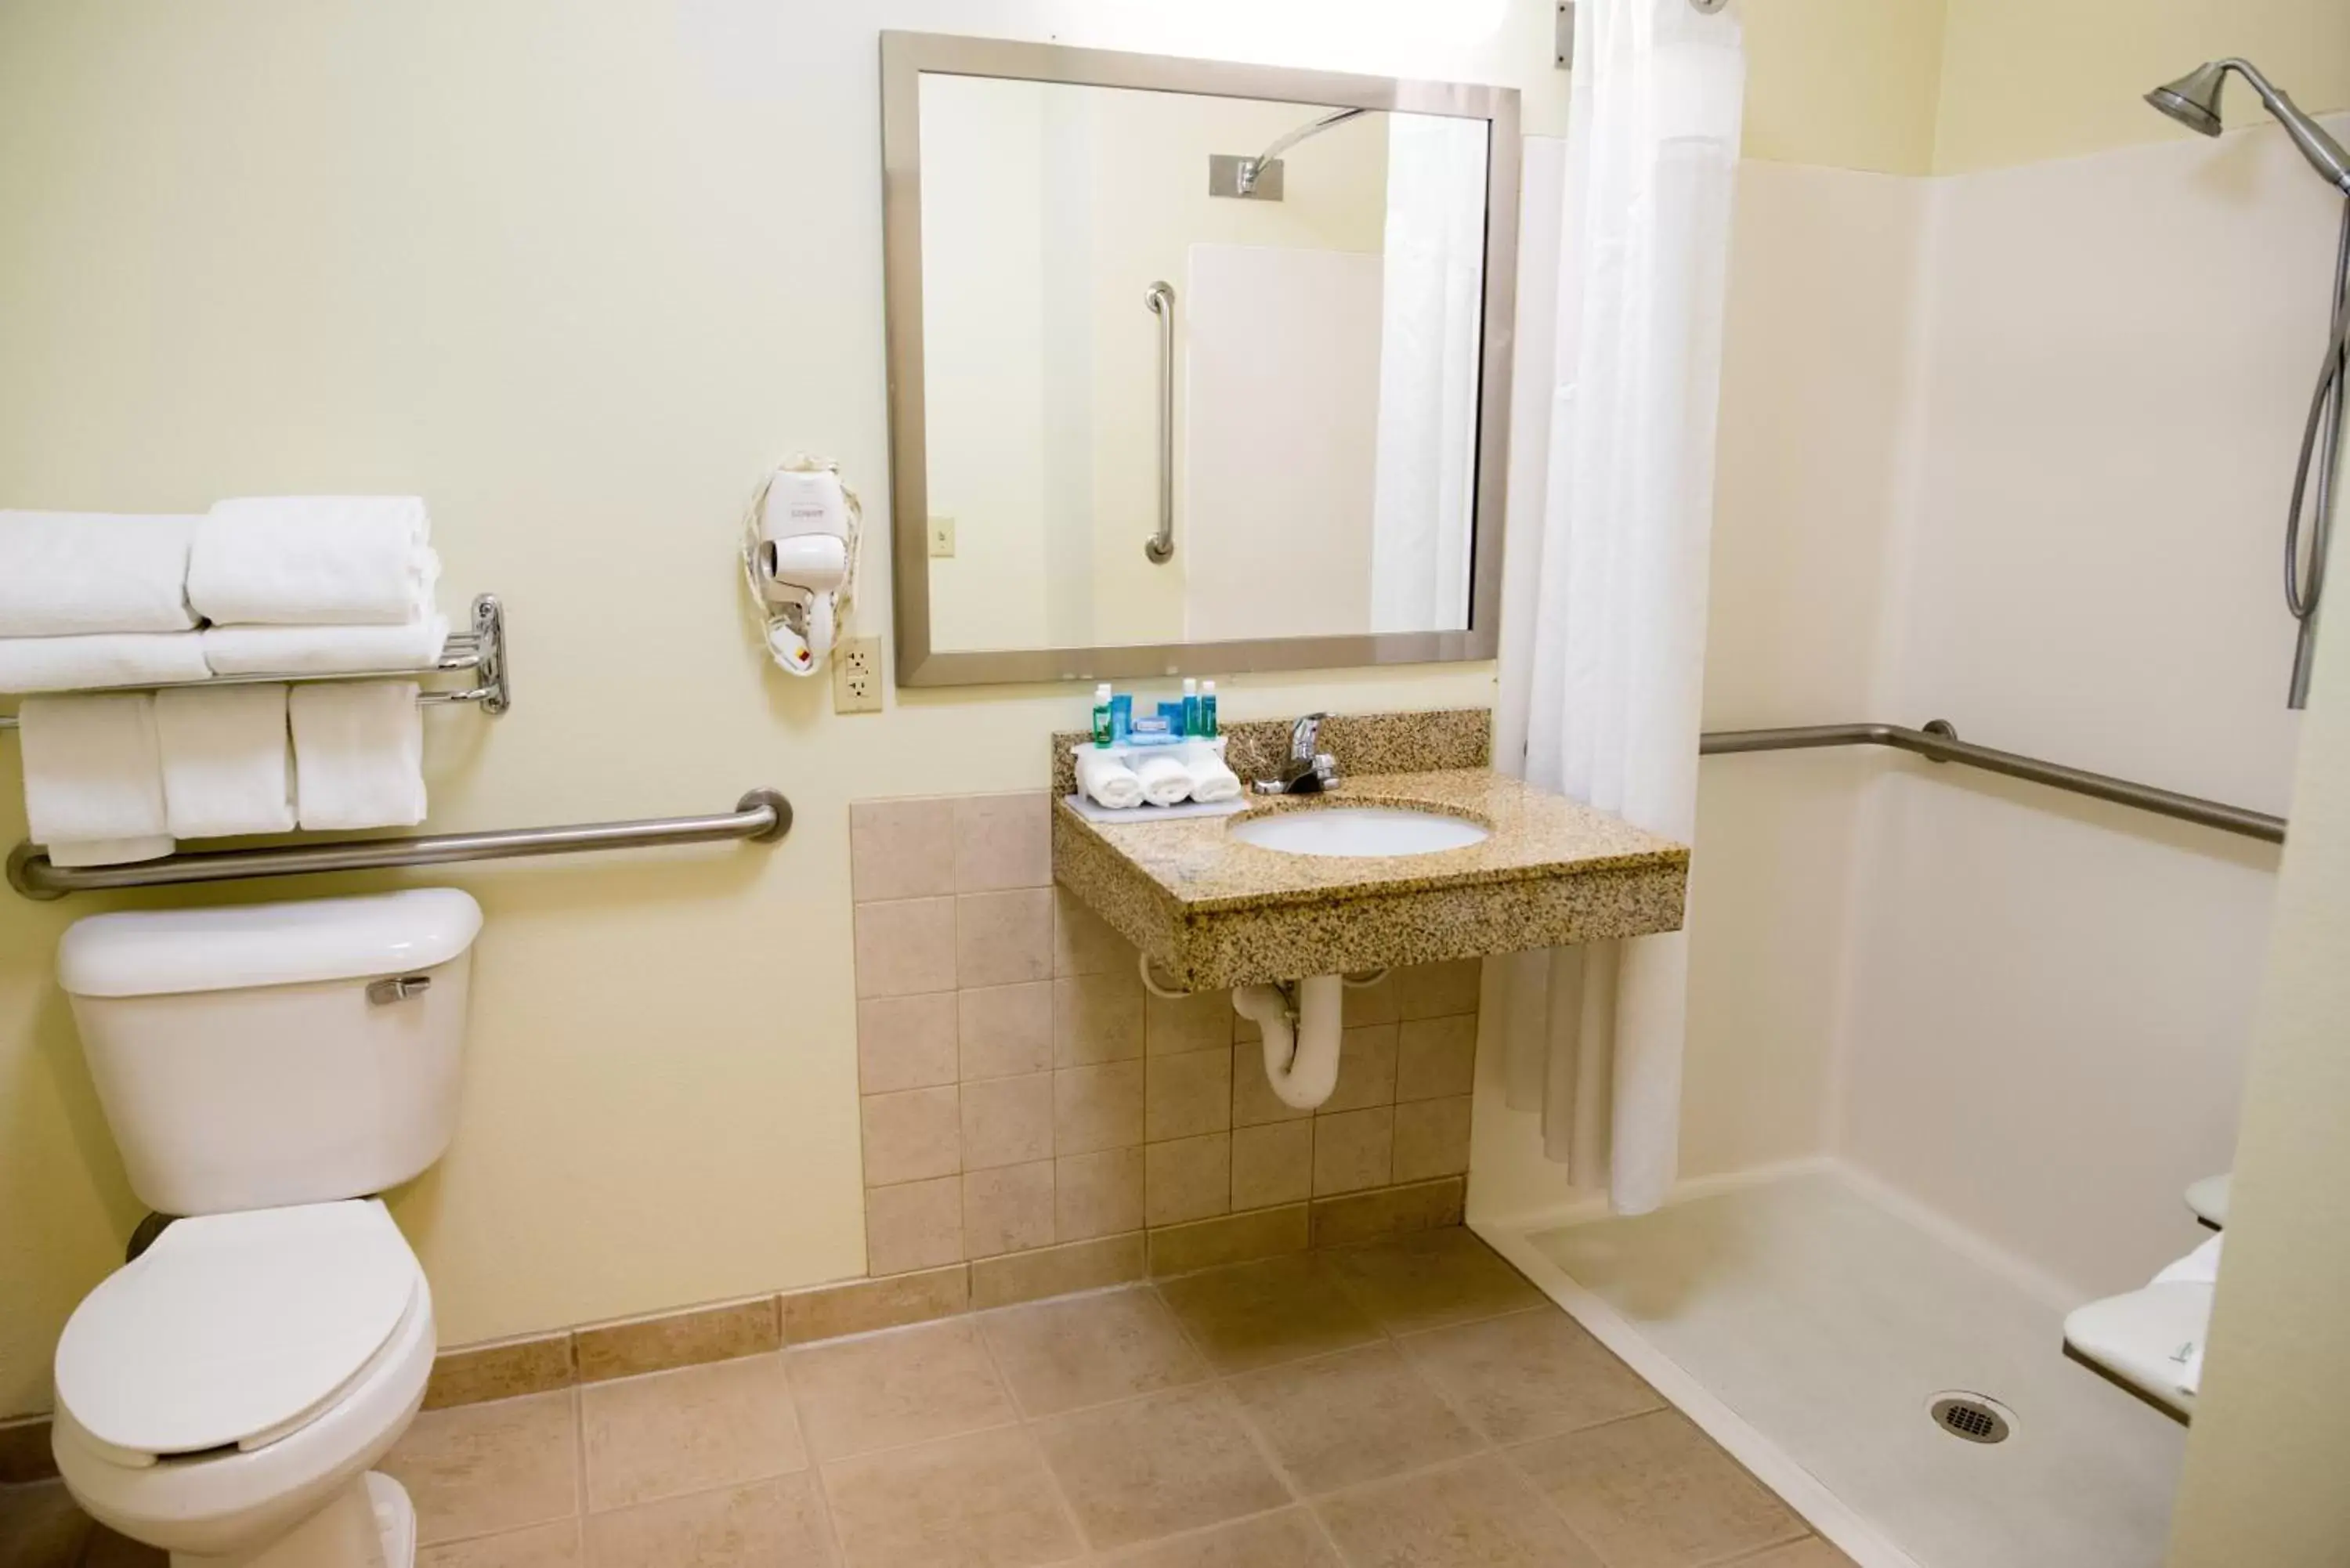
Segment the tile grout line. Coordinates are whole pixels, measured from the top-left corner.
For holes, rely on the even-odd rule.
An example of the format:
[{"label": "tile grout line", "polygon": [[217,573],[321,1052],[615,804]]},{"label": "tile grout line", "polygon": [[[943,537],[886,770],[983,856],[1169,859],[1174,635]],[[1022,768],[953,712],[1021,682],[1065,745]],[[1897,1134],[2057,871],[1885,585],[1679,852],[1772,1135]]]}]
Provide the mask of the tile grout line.
[{"label": "tile grout line", "polygon": [[1087,1562],[1098,1555],[1076,1512],[1067,1489],[1050,1459],[1035,1426],[985,1330],[984,1325],[974,1321],[973,1333],[1017,1419],[1014,1425],[1026,1440],[1039,1468],[1043,1470],[1055,1504],[1078,1549],[1074,1558],[1060,1560],[1066,1562]]}]

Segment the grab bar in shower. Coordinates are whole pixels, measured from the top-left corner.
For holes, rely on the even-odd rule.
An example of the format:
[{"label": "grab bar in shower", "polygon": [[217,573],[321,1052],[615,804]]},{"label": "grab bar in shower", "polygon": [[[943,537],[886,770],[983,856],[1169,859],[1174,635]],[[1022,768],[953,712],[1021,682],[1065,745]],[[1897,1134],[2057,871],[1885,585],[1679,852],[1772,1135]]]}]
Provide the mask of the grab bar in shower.
[{"label": "grab bar in shower", "polygon": [[1164,280],[1154,282],[1146,293],[1146,306],[1158,318],[1159,353],[1158,421],[1158,527],[1145,545],[1146,557],[1154,564],[1164,565],[1175,553],[1173,485],[1174,440],[1174,289]]},{"label": "grab bar in shower", "polygon": [[2283,817],[1962,741],[1948,721],[1933,720],[1921,729],[1865,722],[1706,732],[1700,738],[1701,756],[1866,745],[1889,746],[1935,762],[1958,763],[2176,819],[2272,843],[2283,842],[2287,823]]},{"label": "grab bar in shower", "polygon": [[177,854],[145,862],[95,867],[59,867],[31,844],[20,844],[6,860],[6,880],[27,898],[50,899],[70,893],[337,871],[366,870],[731,840],[767,843],[781,839],[792,826],[793,810],[787,799],[776,790],[760,788],[745,794],[730,814],[454,834],[389,837],[275,847]]}]

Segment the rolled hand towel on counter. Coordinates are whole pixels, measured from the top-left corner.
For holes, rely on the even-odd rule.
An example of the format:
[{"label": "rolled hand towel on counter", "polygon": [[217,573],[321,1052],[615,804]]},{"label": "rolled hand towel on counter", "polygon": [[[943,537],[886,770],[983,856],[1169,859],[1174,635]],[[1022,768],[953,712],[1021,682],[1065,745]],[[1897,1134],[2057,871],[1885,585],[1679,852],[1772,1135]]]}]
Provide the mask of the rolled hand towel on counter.
[{"label": "rolled hand towel on counter", "polygon": [[1184,763],[1173,756],[1161,755],[1148,758],[1134,763],[1133,772],[1140,784],[1143,799],[1152,805],[1170,806],[1180,804],[1191,796],[1191,774]]},{"label": "rolled hand towel on counter", "polygon": [[27,698],[18,712],[28,833],[57,866],[100,866],[156,858],[172,852],[161,779],[153,697],[139,694]]},{"label": "rolled hand towel on counter", "polygon": [[199,519],[192,516],[0,511],[0,639],[71,637],[98,633],[165,633],[189,630],[197,625],[184,591],[191,545]]},{"label": "rolled hand towel on counter", "polygon": [[287,689],[281,684],[165,690],[155,696],[155,714],[168,826],[177,838],[288,832],[296,826],[287,738]]},{"label": "rolled hand towel on counter", "polygon": [[1213,751],[1203,745],[1197,745],[1187,770],[1191,783],[1190,799],[1200,804],[1212,804],[1238,798],[1242,793],[1241,781]]},{"label": "rolled hand towel on counter", "polygon": [[1087,751],[1079,753],[1076,764],[1076,783],[1081,793],[1107,809],[1128,809],[1143,804],[1143,784],[1120,758],[1105,752]]},{"label": "rolled hand towel on counter", "polygon": [[283,674],[337,674],[429,669],[440,659],[449,634],[448,619],[436,612],[400,626],[236,626],[210,628],[202,634],[203,660],[213,675]]},{"label": "rolled hand towel on counter", "polygon": [[262,497],[217,503],[196,528],[187,571],[187,598],[193,610],[218,624],[403,626],[429,613],[440,564],[429,545],[429,519],[422,501],[414,497]]},{"label": "rolled hand towel on counter", "polygon": [[296,686],[288,696],[288,713],[296,767],[296,819],[305,830],[416,825],[426,814],[426,793],[421,774],[422,726],[416,683],[389,681]]},{"label": "rolled hand towel on counter", "polygon": [[0,692],[43,692],[203,680],[212,673],[205,661],[201,634],[192,630],[169,633],[135,632],[26,638],[0,638]]}]

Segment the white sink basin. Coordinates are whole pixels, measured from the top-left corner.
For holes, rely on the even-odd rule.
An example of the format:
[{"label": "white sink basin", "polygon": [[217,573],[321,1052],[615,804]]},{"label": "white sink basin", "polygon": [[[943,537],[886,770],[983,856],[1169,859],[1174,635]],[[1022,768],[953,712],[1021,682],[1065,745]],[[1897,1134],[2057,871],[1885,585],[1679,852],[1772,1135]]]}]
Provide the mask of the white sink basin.
[{"label": "white sink basin", "polygon": [[1491,836],[1488,829],[1471,821],[1444,814],[1380,806],[1332,806],[1276,813],[1235,821],[1228,830],[1232,837],[1250,845],[1284,853],[1327,857],[1400,857],[1431,853],[1474,845]]}]

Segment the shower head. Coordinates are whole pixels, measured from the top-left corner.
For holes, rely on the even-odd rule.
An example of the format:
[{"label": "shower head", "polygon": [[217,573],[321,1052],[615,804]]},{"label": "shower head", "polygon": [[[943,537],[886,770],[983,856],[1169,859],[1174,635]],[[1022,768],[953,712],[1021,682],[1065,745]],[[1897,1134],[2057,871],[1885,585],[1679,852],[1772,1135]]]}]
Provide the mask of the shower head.
[{"label": "shower head", "polygon": [[2247,60],[2233,57],[2206,63],[2177,80],[2157,88],[2146,95],[2147,101],[2161,112],[2201,135],[2217,137],[2222,130],[2220,104],[2222,88],[2230,70],[2242,75],[2311,164],[2340,192],[2350,197],[2350,154],[2321,126]]}]

